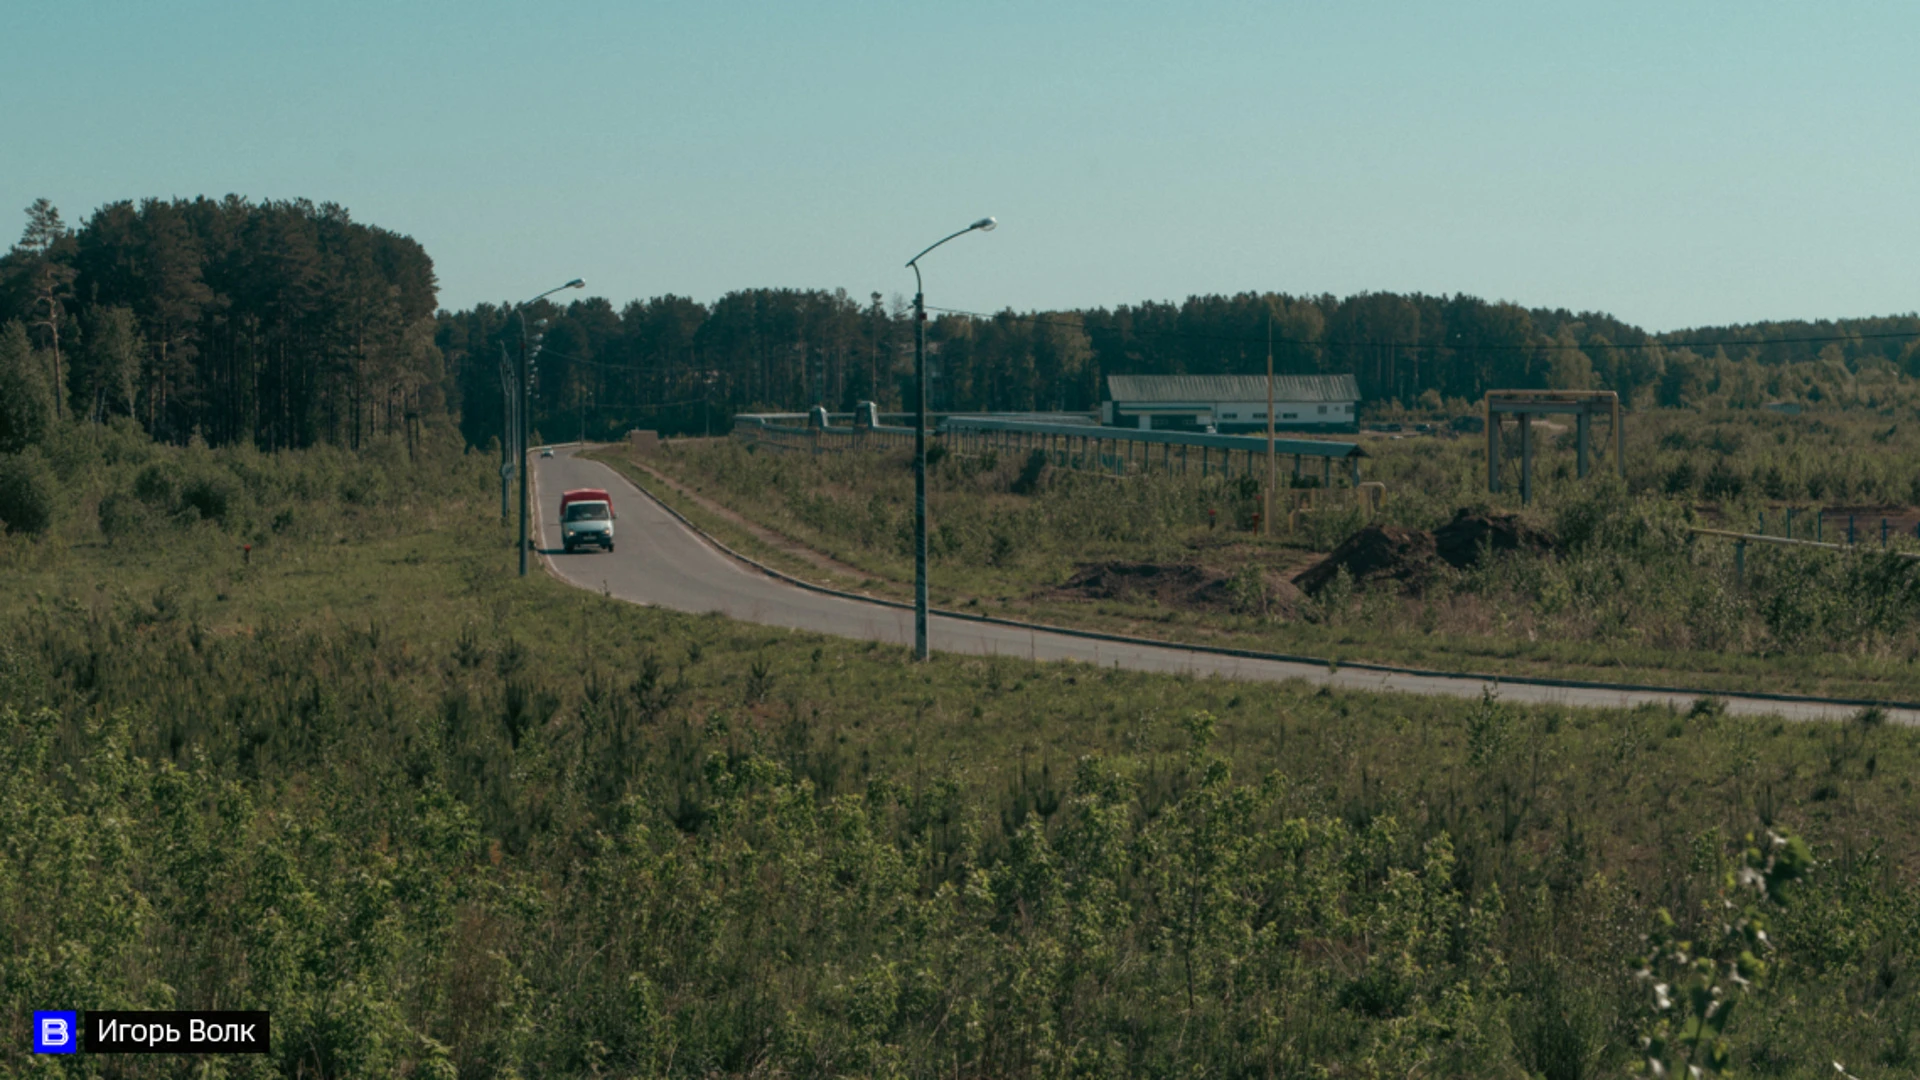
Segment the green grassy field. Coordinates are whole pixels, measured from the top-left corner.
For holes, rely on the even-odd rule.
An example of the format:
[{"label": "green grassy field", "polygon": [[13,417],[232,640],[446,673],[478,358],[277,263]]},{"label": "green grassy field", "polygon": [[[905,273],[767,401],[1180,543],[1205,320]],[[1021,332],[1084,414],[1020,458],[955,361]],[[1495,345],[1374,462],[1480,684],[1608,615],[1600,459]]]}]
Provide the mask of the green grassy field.
[{"label": "green grassy field", "polygon": [[[911,664],[903,650],[624,605],[539,575],[518,580],[486,454],[253,455],[155,448],[132,441],[63,458],[63,483],[78,494],[46,538],[0,540],[0,921],[11,1046],[35,1007],[258,1007],[274,1012],[274,1057],[194,1062],[195,1075],[416,1076],[1613,1076],[1639,1059],[1639,1038],[1678,1018],[1630,968],[1667,911],[1737,1012],[1717,1012],[1731,1063],[1752,1076],[1903,1075],[1920,1061],[1917,736],[1866,713],[1846,726],[1737,721],[1715,710],[1604,712],[1356,694],[984,659]],[[1748,834],[1804,836],[1818,865],[1803,882],[1744,888]],[[33,1068],[39,1075],[166,1075],[186,1063],[124,1059]],[[1771,950],[1726,932],[1732,913],[1767,920]],[[1689,977],[1669,956],[1648,969],[1673,988]],[[1709,1046],[1674,1049],[1672,1061],[1709,1061]],[[1747,946],[1764,952],[1766,975],[1737,959]]]},{"label": "green grassy field", "polygon": [[[1920,576],[1912,564],[1867,550],[1847,556],[1755,547],[1741,576],[1729,543],[1689,537],[1689,524],[1783,531],[1789,506],[1797,511],[1796,536],[1810,537],[1815,508],[1826,507],[1825,539],[1844,533],[1843,497],[1862,537],[1877,540],[1879,518],[1890,517],[1894,549],[1913,550],[1902,469],[1920,469],[1920,444],[1876,416],[1821,419],[1657,413],[1633,418],[1629,478],[1575,480],[1564,439],[1543,438],[1534,521],[1564,541],[1548,557],[1510,557],[1440,579],[1416,596],[1378,586],[1303,596],[1287,582],[1368,519],[1339,507],[1306,516],[1299,531],[1268,539],[1244,527],[1258,501],[1255,486],[1213,478],[1140,476],[1119,480],[1033,466],[1007,457],[947,457],[932,472],[934,603],[1172,640],[1227,643],[1289,653],[1484,672],[1677,685],[1719,691],[1766,690],[1901,701],[1920,701]],[[645,461],[679,486],[663,485],[612,447],[597,454],[733,545],[815,580],[901,598],[911,580],[911,471],[904,453],[815,455],[750,450],[726,440],[685,443]],[[1486,496],[1478,439],[1369,440],[1368,474],[1388,485],[1386,524],[1432,529],[1461,507],[1502,508]],[[1212,577],[1216,603],[1200,604],[1153,596],[1089,597],[1068,587],[1079,570],[1108,563],[1148,564]],[[838,561],[846,572],[820,566],[744,527],[743,519]]]}]

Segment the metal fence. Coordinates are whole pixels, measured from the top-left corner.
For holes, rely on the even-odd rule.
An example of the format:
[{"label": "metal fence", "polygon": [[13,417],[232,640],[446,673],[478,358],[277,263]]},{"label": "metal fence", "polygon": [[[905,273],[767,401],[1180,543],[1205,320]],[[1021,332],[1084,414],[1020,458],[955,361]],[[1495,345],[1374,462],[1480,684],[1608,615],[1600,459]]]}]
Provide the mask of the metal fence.
[{"label": "metal fence", "polygon": [[[953,414],[938,418],[929,436],[951,453],[975,455],[987,453],[1044,454],[1054,466],[1120,476],[1157,472],[1172,475],[1229,478],[1250,474],[1265,477],[1268,442],[1264,437],[1111,427],[1065,419]],[[833,414],[817,408],[810,414],[739,414],[734,419],[734,436],[750,444],[782,450],[817,453],[912,448],[913,427],[881,422],[899,415],[868,413],[863,423],[860,414]],[[1355,488],[1361,486],[1360,461],[1369,455],[1356,443],[1286,437],[1272,441],[1276,464],[1300,481],[1312,477],[1317,462],[1321,487],[1333,487],[1336,470]]]},{"label": "metal fence", "polygon": [[[1708,527],[1689,527],[1691,535],[1714,537],[1732,541],[1734,546],[1736,576],[1745,579],[1746,548],[1750,543],[1840,552],[1871,550],[1871,533],[1863,543],[1850,515],[1846,528],[1845,543],[1758,533],[1748,533]],[[1894,556],[1906,559],[1920,559],[1920,551],[1892,549],[1893,540],[1905,539],[1905,533],[1890,530],[1887,518],[1882,517],[1877,537],[1881,550],[1891,549]],[[1915,538],[1920,540],[1920,524],[1915,524]],[[1765,528],[1765,520],[1762,516],[1761,527]]]},{"label": "metal fence", "polygon": [[[961,453],[1001,452],[1046,454],[1051,464],[1123,475],[1159,472],[1164,474],[1230,477],[1252,473],[1265,477],[1268,442],[1264,437],[1083,425],[1064,425],[998,417],[954,416],[942,423],[941,432],[950,448]],[[1273,441],[1273,451],[1282,464],[1290,456],[1293,477],[1310,476],[1307,461],[1318,461],[1323,486],[1332,486],[1335,461],[1343,462],[1340,470],[1353,486],[1360,484],[1359,461],[1368,455],[1358,444],[1314,439],[1285,438]]]}]

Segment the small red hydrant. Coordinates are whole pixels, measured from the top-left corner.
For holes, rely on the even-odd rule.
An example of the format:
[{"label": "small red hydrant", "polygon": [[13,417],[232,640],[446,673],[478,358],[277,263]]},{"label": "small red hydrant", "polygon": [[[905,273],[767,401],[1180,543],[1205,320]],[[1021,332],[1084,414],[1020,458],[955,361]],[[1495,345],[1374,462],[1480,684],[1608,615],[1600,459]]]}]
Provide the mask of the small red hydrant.
[{"label": "small red hydrant", "polygon": [[1209,508],[1208,512],[1209,522],[1209,527],[1210,531],[1215,528],[1217,517],[1217,509],[1213,508]]},{"label": "small red hydrant", "polygon": [[243,555],[243,563],[250,566],[251,543],[242,545]]}]

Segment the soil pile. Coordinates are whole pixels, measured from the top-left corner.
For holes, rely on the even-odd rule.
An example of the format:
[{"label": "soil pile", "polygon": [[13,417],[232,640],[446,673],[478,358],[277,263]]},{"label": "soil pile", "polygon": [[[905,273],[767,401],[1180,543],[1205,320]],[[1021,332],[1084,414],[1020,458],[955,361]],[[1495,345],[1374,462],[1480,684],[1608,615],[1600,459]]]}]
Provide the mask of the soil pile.
[{"label": "soil pile", "polygon": [[1341,569],[1345,569],[1357,586],[1392,581],[1407,589],[1419,590],[1433,574],[1437,558],[1435,536],[1428,531],[1394,526],[1369,525],[1349,536],[1327,558],[1303,571],[1294,578],[1294,584],[1309,595],[1316,594],[1335,579]]},{"label": "soil pile", "polygon": [[1426,587],[1443,566],[1462,571],[1477,565],[1485,552],[1547,554],[1558,549],[1555,536],[1512,515],[1460,509],[1449,523],[1433,531],[1370,524],[1348,537],[1327,558],[1296,575],[1293,582],[1308,595],[1318,594],[1344,568],[1358,587],[1390,582],[1413,593]]},{"label": "soil pile", "polygon": [[[1138,562],[1104,562],[1081,565],[1066,583],[1047,591],[1052,598],[1095,601],[1153,602],[1165,608],[1221,612],[1258,610],[1261,600],[1258,594],[1250,595],[1246,584],[1236,585],[1233,575],[1194,564]],[[1282,616],[1293,612],[1299,598],[1298,590],[1280,574],[1263,573],[1266,611]]]},{"label": "soil pile", "polygon": [[1453,520],[1434,532],[1433,536],[1438,556],[1455,569],[1466,569],[1476,565],[1484,552],[1490,550],[1495,554],[1515,552],[1544,555],[1557,549],[1557,540],[1552,534],[1529,524],[1512,514],[1493,514],[1462,509],[1457,511]]}]

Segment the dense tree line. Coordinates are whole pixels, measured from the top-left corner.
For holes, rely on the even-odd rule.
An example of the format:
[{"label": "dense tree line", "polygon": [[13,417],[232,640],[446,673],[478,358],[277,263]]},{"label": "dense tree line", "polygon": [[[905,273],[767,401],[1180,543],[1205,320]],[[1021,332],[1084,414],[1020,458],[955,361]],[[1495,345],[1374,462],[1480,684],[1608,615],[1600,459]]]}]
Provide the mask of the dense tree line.
[{"label": "dense tree line", "polygon": [[734,411],[757,408],[796,409],[818,401],[849,410],[858,399],[897,403],[902,398],[901,377],[911,369],[911,326],[897,305],[889,308],[877,293],[863,306],[844,292],[758,289],[730,293],[709,305],[671,294],[615,308],[603,298],[588,298],[563,307],[544,300],[517,313],[511,307],[483,304],[465,312],[441,314],[439,338],[459,393],[462,427],[470,443],[481,445],[500,433],[503,420],[503,365],[516,364],[524,332],[533,370],[534,424],[548,437],[570,437],[583,429],[597,438],[636,426],[681,432],[725,429]]},{"label": "dense tree line", "polygon": [[[1284,373],[1352,372],[1369,402],[1459,408],[1493,388],[1612,389],[1636,407],[1755,407],[1772,402],[1879,406],[1920,396],[1920,316],[1708,328],[1655,335],[1604,314],[1526,308],[1469,297],[1371,293],[1342,298],[1247,293],[1077,311],[937,316],[928,326],[933,407],[938,410],[1084,410],[1098,406],[1106,373],[1247,373],[1264,371],[1270,335],[1277,369]],[[733,411],[798,410],[817,403],[845,411],[864,398],[904,409],[911,394],[912,321],[903,303],[875,294],[863,305],[841,291],[743,290],[707,306],[672,294],[616,309],[600,298],[528,309],[527,337],[535,357],[535,420],[546,435],[606,437],[635,425],[687,432],[724,426]],[[506,309],[486,305],[441,317],[439,340],[457,376],[467,438],[479,444],[501,430],[501,364],[520,344],[520,328]]]},{"label": "dense tree line", "polygon": [[[46,199],[32,205],[21,240],[0,260],[0,453],[34,441],[48,424],[131,416],[156,439],[282,447],[327,443],[356,448],[371,434],[415,434],[415,420],[457,419],[469,444],[485,445],[503,429],[503,367],[526,339],[533,358],[534,425],[547,437],[609,437],[635,426],[685,433],[724,429],[736,410],[851,407],[863,399],[897,410],[910,401],[913,325],[903,300],[872,293],[864,303],[841,290],[747,289],[704,303],[670,294],[617,307],[602,297],[524,308],[488,304],[436,315],[432,260],[413,239],[355,221],[338,205],[231,197],[111,202],[71,229]],[[1074,311],[937,315],[928,326],[933,407],[940,410],[1086,410],[1099,403],[1105,374],[1262,372],[1270,342],[1280,372],[1353,372],[1368,402],[1459,409],[1491,388],[1613,388],[1637,406],[1881,405],[1920,398],[1920,316],[1758,324],[1653,334],[1602,313],[1527,308],[1470,297],[1368,293],[1345,297],[1245,293]]]},{"label": "dense tree line", "polygon": [[0,441],[31,442],[29,427],[69,419],[100,422],[129,415],[157,439],[184,442],[196,433],[212,443],[250,442],[269,449],[330,443],[352,447],[374,433],[411,433],[411,421],[445,413],[442,359],[433,341],[436,288],[432,261],[412,239],[353,221],[344,207],[301,200],[256,202],[232,197],[109,202],[71,230],[44,198],[28,209],[28,228],[0,263],[0,375],[12,396]]}]

